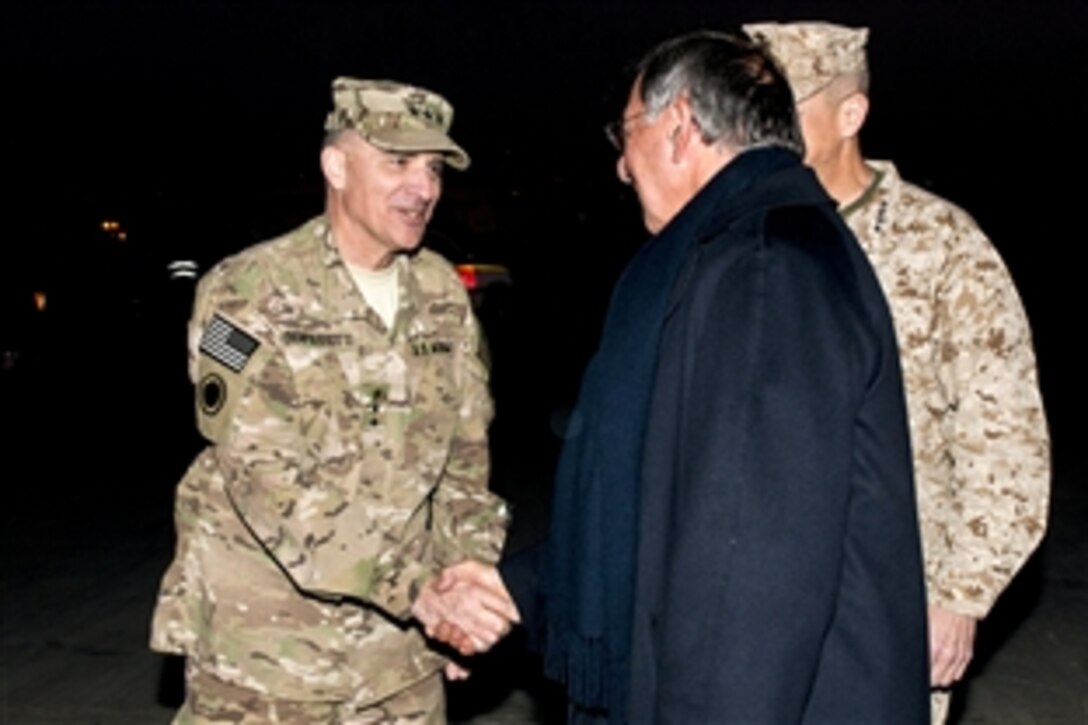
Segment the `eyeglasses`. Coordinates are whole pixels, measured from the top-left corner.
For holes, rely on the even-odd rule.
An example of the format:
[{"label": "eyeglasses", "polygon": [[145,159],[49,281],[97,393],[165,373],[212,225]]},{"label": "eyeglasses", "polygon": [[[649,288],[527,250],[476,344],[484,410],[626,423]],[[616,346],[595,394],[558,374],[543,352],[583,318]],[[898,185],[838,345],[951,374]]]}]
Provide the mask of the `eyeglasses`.
[{"label": "eyeglasses", "polygon": [[628,133],[627,128],[628,124],[648,114],[648,109],[643,110],[607,123],[604,127],[604,132],[610,143],[614,146],[616,150],[622,153],[624,151],[626,140]]}]

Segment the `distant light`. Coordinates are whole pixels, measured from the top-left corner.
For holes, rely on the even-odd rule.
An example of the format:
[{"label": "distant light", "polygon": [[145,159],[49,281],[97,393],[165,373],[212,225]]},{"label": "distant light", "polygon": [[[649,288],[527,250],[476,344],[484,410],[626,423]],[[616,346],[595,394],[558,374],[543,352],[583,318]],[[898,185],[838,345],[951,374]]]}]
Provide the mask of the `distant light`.
[{"label": "distant light", "polygon": [[474,265],[470,264],[461,264],[456,267],[457,272],[460,277],[462,282],[467,290],[471,291],[476,289],[478,285],[477,271]]},{"label": "distant light", "polygon": [[170,279],[196,279],[198,275],[198,266],[196,262],[191,260],[176,260],[168,263],[167,267]]},{"label": "distant light", "polygon": [[120,230],[120,223],[115,220],[105,220],[101,222],[101,229],[106,232],[116,231]]},{"label": "distant light", "polygon": [[41,291],[36,291],[33,295],[35,307],[37,311],[42,312],[46,309],[47,301],[46,294]]}]

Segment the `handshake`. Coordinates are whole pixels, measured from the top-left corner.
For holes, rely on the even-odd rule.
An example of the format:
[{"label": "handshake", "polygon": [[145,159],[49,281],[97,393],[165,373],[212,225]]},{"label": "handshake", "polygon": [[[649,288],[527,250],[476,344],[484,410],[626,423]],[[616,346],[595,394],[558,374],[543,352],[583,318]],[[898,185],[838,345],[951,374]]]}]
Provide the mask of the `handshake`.
[{"label": "handshake", "polygon": [[467,560],[448,567],[426,583],[412,605],[412,614],[422,625],[427,636],[449,646],[461,654],[467,656],[487,651],[510,631],[512,624],[520,622],[520,615],[496,568],[474,560]]}]

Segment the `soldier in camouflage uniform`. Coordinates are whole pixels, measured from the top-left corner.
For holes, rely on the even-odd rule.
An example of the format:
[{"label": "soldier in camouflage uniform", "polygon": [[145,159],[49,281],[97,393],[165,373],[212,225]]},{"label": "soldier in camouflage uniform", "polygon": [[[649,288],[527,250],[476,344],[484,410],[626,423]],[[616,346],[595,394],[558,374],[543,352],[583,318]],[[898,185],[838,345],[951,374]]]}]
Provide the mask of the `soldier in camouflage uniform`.
[{"label": "soldier in camouflage uniform", "polygon": [[747,33],[764,39],[784,66],[796,98],[806,144],[806,161],[814,168],[873,263],[889,301],[897,330],[908,403],[928,588],[934,722],[945,722],[949,703],[947,688],[961,678],[973,653],[976,625],[1040,542],[1046,526],[1049,491],[1049,441],[1028,323],[1013,281],[994,247],[964,210],[901,179],[892,163],[865,160],[857,138],[868,111],[866,46],[867,30],[815,23],[745,25]]},{"label": "soldier in camouflage uniform", "polygon": [[[326,214],[281,237],[230,256],[200,281],[189,334],[190,374],[196,387],[198,427],[211,444],[198,455],[179,485],[176,503],[177,553],[162,582],[150,640],[154,650],[187,655],[187,698],[176,722],[443,722],[442,657],[431,650],[411,616],[440,608],[435,583],[446,566],[495,562],[504,539],[507,513],[503,502],[488,491],[487,429],[492,413],[485,368],[478,357],[478,328],[461,281],[446,260],[418,246],[440,192],[442,163],[464,169],[469,157],[447,135],[453,109],[440,95],[394,83],[341,79],[334,81],[334,107],[320,161],[328,184]],[[464,602],[479,604],[480,638],[492,643],[509,625],[510,611],[489,592],[461,592]],[[419,606],[430,595],[430,610]]]}]

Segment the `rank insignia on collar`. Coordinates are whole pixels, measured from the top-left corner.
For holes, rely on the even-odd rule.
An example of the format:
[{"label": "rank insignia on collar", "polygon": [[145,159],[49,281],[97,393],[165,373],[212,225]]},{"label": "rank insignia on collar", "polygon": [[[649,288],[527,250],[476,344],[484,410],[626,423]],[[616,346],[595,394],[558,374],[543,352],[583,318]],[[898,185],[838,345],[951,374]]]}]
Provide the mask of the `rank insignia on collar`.
[{"label": "rank insignia on collar", "polygon": [[243,369],[260,344],[256,338],[219,315],[215,314],[204,330],[199,347],[201,352],[236,373]]}]

